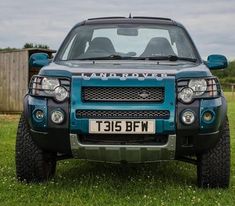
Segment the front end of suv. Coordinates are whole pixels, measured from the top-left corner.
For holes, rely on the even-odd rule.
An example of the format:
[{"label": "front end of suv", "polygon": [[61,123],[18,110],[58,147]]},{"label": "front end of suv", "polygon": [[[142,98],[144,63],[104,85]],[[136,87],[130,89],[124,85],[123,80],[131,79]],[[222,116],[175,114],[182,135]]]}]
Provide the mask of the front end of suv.
[{"label": "front end of suv", "polygon": [[[194,45],[189,37],[196,58],[176,56],[172,54],[168,56],[145,56],[148,52],[153,50],[152,46],[157,46],[156,41],[167,47],[166,41],[161,37],[155,37],[151,39],[143,53],[138,57],[133,57],[133,52],[104,56],[91,57],[100,45],[104,47],[100,42],[106,42],[107,48],[113,49],[103,37],[94,37],[88,48],[84,48],[84,52],[79,59],[73,59],[75,54],[66,53],[66,46],[72,48],[77,46],[71,46],[68,40],[75,41],[68,35],[53,62],[41,70],[39,74],[32,78],[29,87],[29,93],[25,96],[23,117],[19,126],[17,145],[21,145],[24,137],[31,138],[30,144],[37,148],[45,168],[33,159],[35,154],[31,156],[31,163],[43,171],[41,173],[35,172],[28,166],[27,170],[32,172],[31,176],[22,170],[20,160],[25,159],[29,160],[28,154],[33,152],[24,145],[24,154],[19,152],[16,158],[17,163],[18,179],[35,180],[44,180],[54,175],[56,160],[68,158],[76,158],[94,161],[111,162],[145,163],[172,160],[180,160],[198,165],[198,185],[204,187],[226,187],[229,183],[229,175],[222,175],[229,172],[229,154],[216,166],[217,172],[213,174],[213,168],[208,166],[215,160],[210,160],[210,153],[214,154],[223,138],[229,138],[225,136],[227,124],[226,114],[227,106],[218,79],[212,75],[208,68],[210,66],[202,62]],[[125,26],[117,30],[117,34],[123,36],[137,36],[139,31],[131,27],[126,29],[126,24],[159,24],[160,29],[164,24],[179,27],[188,35],[185,29],[180,24],[168,19],[151,19],[137,18],[135,19],[107,19],[90,20],[75,27],[70,34],[83,25],[92,25],[93,35],[97,29],[97,25],[110,25],[112,21],[116,24]],[[216,161],[221,157],[216,153]],[[225,152],[229,153],[228,148],[224,148]],[[67,58],[71,55],[71,59],[65,59],[65,53]],[[81,48],[82,39],[78,44]],[[181,41],[182,36],[178,36]],[[220,179],[215,180],[215,176]],[[176,51],[173,47],[172,52]],[[86,39],[88,35],[86,30]],[[27,134],[23,133],[27,130]]]},{"label": "front end of suv", "polygon": [[[25,111],[29,112],[25,116],[30,117],[29,122],[34,141],[43,148],[53,152],[67,153],[82,159],[112,162],[119,162],[123,161],[132,162],[146,162],[175,159],[175,158],[190,155],[195,155],[201,152],[205,151],[214,146],[218,139],[219,132],[219,128],[226,112],[225,100],[221,95],[221,89],[218,81],[216,77],[198,78],[180,78],[176,81],[175,76],[165,73],[164,78],[160,77],[162,74],[148,74],[146,78],[142,77],[138,74],[139,77],[126,77],[122,79],[123,74],[116,74],[116,77],[107,77],[106,73],[106,80],[99,77],[87,79],[81,75],[66,77],[34,76],[31,81],[29,93],[26,97]],[[152,131],[146,131],[146,134],[136,133],[132,122],[129,131],[121,133],[119,127],[114,125],[112,130],[100,134],[96,127],[92,132],[90,125],[93,120],[97,125],[101,120],[102,122],[111,120],[111,124],[122,124],[116,121],[137,121],[136,130],[144,123],[152,124]],[[160,153],[157,155],[148,155],[147,152],[155,148]],[[199,84],[197,92],[191,84],[196,81]],[[133,155],[126,154],[126,147],[131,149]],[[206,88],[200,88],[200,81],[205,82]],[[106,150],[110,154],[105,155]],[[165,153],[161,152],[164,148]],[[144,121],[138,123],[139,120]]]}]

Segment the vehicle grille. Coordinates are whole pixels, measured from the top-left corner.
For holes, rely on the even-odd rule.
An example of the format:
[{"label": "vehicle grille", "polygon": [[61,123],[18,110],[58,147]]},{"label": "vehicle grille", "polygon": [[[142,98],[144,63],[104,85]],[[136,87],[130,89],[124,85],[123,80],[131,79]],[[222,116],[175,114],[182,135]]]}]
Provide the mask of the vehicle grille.
[{"label": "vehicle grille", "polygon": [[154,145],[163,145],[167,143],[168,139],[168,135],[160,135],[152,134],[154,135],[144,134],[98,134],[92,135],[94,134],[89,134],[87,135],[79,135],[79,141],[80,139],[81,143],[90,144],[123,144],[131,144]]},{"label": "vehicle grille", "polygon": [[85,103],[87,101],[104,102],[162,102],[164,99],[164,88],[162,87],[83,87],[82,90],[82,99]]},{"label": "vehicle grille", "polygon": [[154,118],[155,119],[168,119],[170,116],[170,112],[167,110],[160,110],[156,111],[152,110],[148,111],[149,110],[134,110],[136,111],[128,110],[85,110],[76,110],[76,118],[92,118],[96,119],[105,118],[130,118],[150,119]]}]

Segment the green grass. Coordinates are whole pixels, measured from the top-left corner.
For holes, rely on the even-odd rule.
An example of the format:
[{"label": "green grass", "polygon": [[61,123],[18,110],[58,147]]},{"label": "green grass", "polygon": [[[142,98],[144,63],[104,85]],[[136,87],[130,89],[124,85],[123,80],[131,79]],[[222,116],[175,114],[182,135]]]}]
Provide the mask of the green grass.
[{"label": "green grass", "polygon": [[221,189],[199,189],[196,185],[196,170],[195,166],[176,161],[161,163],[142,165],[129,165],[125,166],[100,163],[92,163],[84,161],[74,160],[66,160],[58,162],[57,172],[55,178],[46,183],[40,184],[33,184],[19,183],[15,178],[15,162],[14,158],[15,136],[19,116],[0,116],[0,205],[136,205],[198,205],[235,205],[235,177],[234,164],[235,150],[234,146],[235,128],[235,96],[233,102],[231,95],[228,97],[229,115],[231,135],[232,156],[231,183],[230,188],[225,190]]}]

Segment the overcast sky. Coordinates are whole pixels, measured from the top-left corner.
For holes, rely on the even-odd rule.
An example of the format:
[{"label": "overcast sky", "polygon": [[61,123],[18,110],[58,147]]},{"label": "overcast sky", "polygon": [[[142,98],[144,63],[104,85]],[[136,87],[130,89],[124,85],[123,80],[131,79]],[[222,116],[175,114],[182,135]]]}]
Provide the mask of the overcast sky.
[{"label": "overcast sky", "polygon": [[156,16],[169,17],[180,22],[185,25],[195,42],[203,58],[213,53],[225,54],[230,59],[235,59],[235,0],[95,0],[18,0],[0,0],[0,48],[9,47],[21,48],[26,42],[41,43],[49,45],[53,49],[57,49],[67,33],[74,24],[84,19],[93,17],[110,16],[127,16],[131,12],[133,16]]}]

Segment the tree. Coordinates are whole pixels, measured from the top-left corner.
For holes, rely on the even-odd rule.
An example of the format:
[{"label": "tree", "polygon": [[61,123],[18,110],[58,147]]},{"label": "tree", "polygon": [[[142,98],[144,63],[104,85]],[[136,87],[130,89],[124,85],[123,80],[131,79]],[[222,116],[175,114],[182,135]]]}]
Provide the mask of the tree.
[{"label": "tree", "polygon": [[26,48],[36,48],[45,49],[49,49],[50,47],[49,46],[45,44],[41,44],[29,43],[24,43],[26,44],[22,47],[25,49]]},{"label": "tree", "polygon": [[228,66],[229,67],[223,70],[212,71],[213,75],[217,76],[220,80],[222,84],[231,83],[235,83],[235,61],[230,61],[232,62],[229,62]]},{"label": "tree", "polygon": [[0,48],[0,51],[8,52],[11,51],[15,51],[19,49],[15,48],[12,48],[8,47],[6,48]]}]

